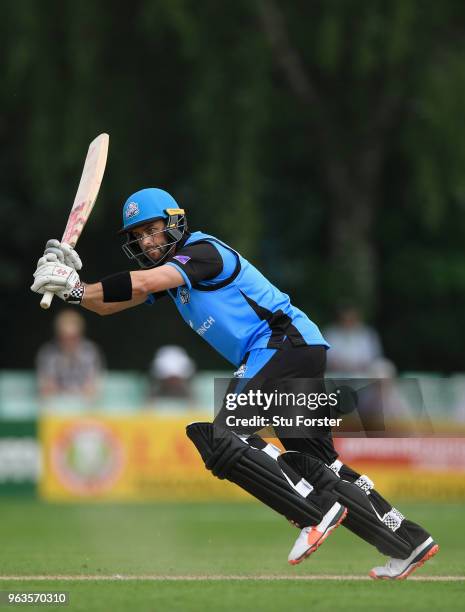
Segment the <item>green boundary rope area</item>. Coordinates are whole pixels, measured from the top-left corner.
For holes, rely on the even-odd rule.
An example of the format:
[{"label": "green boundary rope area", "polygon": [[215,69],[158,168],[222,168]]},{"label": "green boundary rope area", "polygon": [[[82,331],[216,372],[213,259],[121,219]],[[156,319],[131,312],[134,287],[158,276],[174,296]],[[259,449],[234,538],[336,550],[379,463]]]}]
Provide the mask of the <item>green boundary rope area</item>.
[{"label": "green boundary rope area", "polygon": [[288,565],[287,555],[298,532],[277,515],[256,503],[48,504],[34,500],[2,498],[0,591],[30,592],[67,591],[71,600],[66,610],[100,611],[109,609],[120,612],[128,610],[258,612],[321,610],[406,610],[411,612],[440,607],[448,610],[462,610],[465,578],[463,519],[465,515],[465,505],[457,503],[396,503],[401,510],[431,531],[441,546],[440,553],[405,581],[372,581],[367,575],[372,566],[384,563],[384,558],[341,526],[313,556],[295,568]]}]

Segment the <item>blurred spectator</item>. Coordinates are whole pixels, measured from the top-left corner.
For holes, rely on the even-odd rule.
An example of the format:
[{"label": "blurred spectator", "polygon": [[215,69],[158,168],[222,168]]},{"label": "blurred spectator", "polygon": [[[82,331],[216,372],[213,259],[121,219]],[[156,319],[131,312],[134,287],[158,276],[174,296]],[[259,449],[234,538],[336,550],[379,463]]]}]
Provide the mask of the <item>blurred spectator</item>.
[{"label": "blurred spectator", "polygon": [[373,328],[363,323],[359,310],[355,306],[346,304],[339,309],[337,322],[324,331],[325,337],[332,347],[328,352],[328,369],[333,372],[348,374],[355,374],[379,378],[393,376],[395,369],[393,364],[384,358],[379,335]]},{"label": "blurred spectator", "polygon": [[353,304],[345,304],[339,309],[337,322],[324,331],[324,336],[332,347],[328,351],[328,372],[330,376],[340,376],[359,379],[365,379],[358,388],[355,380],[351,387],[357,390],[357,411],[361,424],[361,431],[365,431],[367,436],[385,435],[398,427],[396,420],[402,419],[401,431],[405,432],[411,428],[411,418],[408,404],[400,394],[396,378],[396,369],[393,363],[384,357],[381,342],[377,331],[364,323],[359,310]]},{"label": "blurred spectator", "polygon": [[175,345],[167,345],[160,348],[156,353],[151,365],[150,371],[151,379],[151,394],[153,398],[169,398],[190,399],[192,394],[191,389],[191,382],[195,369],[195,364],[183,348]]},{"label": "blurred spectator", "polygon": [[85,328],[85,321],[78,311],[69,309],[61,311],[56,317],[54,323],[55,338],[40,348],[36,361],[39,391],[42,400],[73,398],[88,401],[95,399],[99,389],[99,384],[103,368],[103,357],[98,347],[84,336]]}]

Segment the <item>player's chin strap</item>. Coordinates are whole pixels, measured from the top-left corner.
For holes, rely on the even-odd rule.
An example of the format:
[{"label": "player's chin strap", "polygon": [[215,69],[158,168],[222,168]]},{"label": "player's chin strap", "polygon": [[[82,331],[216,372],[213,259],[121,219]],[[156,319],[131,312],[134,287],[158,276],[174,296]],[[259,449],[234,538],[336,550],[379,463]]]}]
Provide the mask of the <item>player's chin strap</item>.
[{"label": "player's chin strap", "polygon": [[192,423],[186,427],[186,433],[198,450],[207,468],[220,479],[226,479],[236,484],[273,509],[295,523],[304,526],[312,526],[318,524],[326,512],[337,500],[335,495],[330,492],[317,493],[309,483],[288,466],[280,466],[276,460],[280,451],[272,445],[268,445],[258,436],[242,438],[231,431],[210,423]]},{"label": "player's chin strap", "polygon": [[[147,266],[151,268],[157,267],[163,264],[170,256],[174,254],[176,247],[177,241],[175,242],[170,242],[166,244],[163,248],[167,248],[165,253],[158,261],[153,261],[147,251],[141,251],[146,259],[151,261],[152,265]],[[153,250],[151,248],[149,252]]]}]

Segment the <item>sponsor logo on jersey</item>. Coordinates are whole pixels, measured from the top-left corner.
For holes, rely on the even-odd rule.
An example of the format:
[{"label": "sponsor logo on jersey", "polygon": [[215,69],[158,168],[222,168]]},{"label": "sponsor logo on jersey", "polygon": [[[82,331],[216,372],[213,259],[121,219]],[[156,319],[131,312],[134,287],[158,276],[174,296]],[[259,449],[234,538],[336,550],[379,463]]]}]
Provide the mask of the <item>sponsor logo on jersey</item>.
[{"label": "sponsor logo on jersey", "polygon": [[209,316],[196,331],[202,337],[215,322],[215,319],[211,316]]},{"label": "sponsor logo on jersey", "polygon": [[177,255],[172,258],[178,261],[182,264],[185,265],[191,258],[190,256],[178,255]]},{"label": "sponsor logo on jersey", "polygon": [[185,304],[189,303],[190,299],[190,294],[188,289],[184,287],[180,289],[179,293],[180,299],[182,304]]},{"label": "sponsor logo on jersey", "polygon": [[139,207],[137,203],[135,202],[130,202],[127,206],[125,213],[126,220],[127,219],[129,219],[138,215],[139,213]]}]

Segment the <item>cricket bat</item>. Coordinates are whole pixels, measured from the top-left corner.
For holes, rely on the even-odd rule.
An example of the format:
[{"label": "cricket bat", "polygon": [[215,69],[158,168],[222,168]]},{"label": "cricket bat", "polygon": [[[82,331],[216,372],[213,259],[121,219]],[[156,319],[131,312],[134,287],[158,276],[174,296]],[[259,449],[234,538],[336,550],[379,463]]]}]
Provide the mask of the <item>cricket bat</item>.
[{"label": "cricket bat", "polygon": [[[68,219],[66,227],[63,234],[62,241],[74,248],[91,213],[98,194],[103,177],[106,165],[109,143],[109,134],[103,133],[98,136],[90,143],[77,192]],[[44,309],[48,309],[54,296],[53,292],[45,292],[39,305]]]}]

